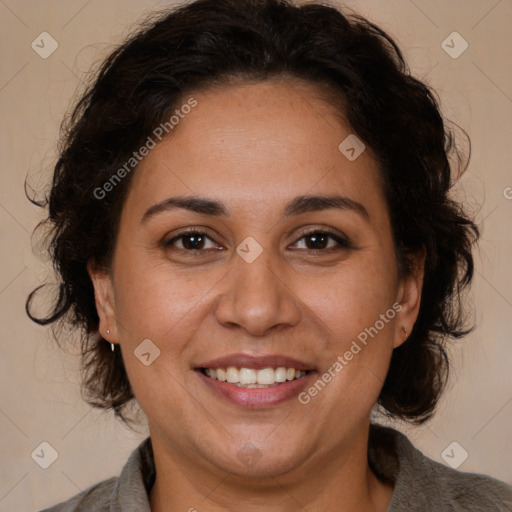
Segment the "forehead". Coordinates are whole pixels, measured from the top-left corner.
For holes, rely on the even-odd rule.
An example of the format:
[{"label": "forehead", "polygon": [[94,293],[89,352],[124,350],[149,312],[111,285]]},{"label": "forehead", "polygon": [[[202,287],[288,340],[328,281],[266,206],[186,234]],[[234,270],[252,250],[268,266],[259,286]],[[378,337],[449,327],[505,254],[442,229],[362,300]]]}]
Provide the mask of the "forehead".
[{"label": "forehead", "polygon": [[[383,207],[383,201],[377,164],[367,148],[358,156],[360,148],[348,123],[343,119],[342,112],[329,103],[327,95],[319,87],[298,81],[277,80],[265,82],[219,86],[196,92],[184,97],[183,104],[191,97],[198,103],[188,114],[182,115],[169,136],[150,151],[137,168],[127,202],[139,210],[168,196],[182,194],[225,198],[231,206],[251,208],[262,203],[286,202],[293,196],[316,193],[342,193],[358,201],[369,203],[369,209]],[[357,158],[349,159],[355,152],[346,153],[347,145],[355,148]]]}]

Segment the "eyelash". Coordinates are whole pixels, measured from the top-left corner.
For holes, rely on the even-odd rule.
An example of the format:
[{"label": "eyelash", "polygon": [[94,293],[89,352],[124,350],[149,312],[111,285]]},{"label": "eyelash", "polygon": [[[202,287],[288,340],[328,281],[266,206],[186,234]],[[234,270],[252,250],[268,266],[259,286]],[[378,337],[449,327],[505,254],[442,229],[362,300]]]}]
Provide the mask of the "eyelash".
[{"label": "eyelash", "polygon": [[[352,249],[354,248],[349,239],[331,231],[326,229],[314,229],[301,233],[300,234],[300,238],[298,238],[294,245],[303,239],[309,236],[321,234],[325,235],[336,242],[339,246],[320,249],[293,249],[296,250],[304,250],[316,252],[324,252],[322,253],[345,249]],[[195,229],[191,229],[183,232],[169,240],[163,242],[163,247],[167,249],[172,248],[172,246],[175,242],[188,236],[197,235],[203,236],[213,242],[215,241],[205,232]],[[204,252],[211,249],[189,249],[177,248],[178,250],[190,253],[195,253]]]}]

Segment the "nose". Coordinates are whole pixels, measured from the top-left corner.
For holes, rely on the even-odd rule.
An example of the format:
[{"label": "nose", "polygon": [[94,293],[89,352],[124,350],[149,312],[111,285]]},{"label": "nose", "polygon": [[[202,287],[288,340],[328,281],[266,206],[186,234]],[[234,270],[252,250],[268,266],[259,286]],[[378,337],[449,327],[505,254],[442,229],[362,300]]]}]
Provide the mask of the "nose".
[{"label": "nose", "polygon": [[265,250],[255,261],[248,263],[238,256],[234,257],[233,267],[223,282],[224,287],[216,304],[216,315],[217,321],[226,327],[240,327],[253,336],[264,336],[271,331],[284,326],[295,326],[300,320],[300,311],[298,298],[290,286],[290,268],[286,273],[278,263],[271,264],[270,254]]}]

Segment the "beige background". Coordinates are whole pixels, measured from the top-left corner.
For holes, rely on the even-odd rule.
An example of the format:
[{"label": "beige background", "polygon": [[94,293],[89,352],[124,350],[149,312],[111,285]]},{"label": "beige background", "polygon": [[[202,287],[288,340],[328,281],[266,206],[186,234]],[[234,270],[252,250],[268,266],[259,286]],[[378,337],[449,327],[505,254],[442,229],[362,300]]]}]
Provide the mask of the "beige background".
[{"label": "beige background", "polygon": [[[42,214],[25,199],[22,185],[27,174],[29,185],[41,191],[47,182],[54,158],[59,123],[85,72],[117,42],[123,39],[147,12],[169,6],[170,2],[111,0],[48,0],[42,1],[0,0],[2,64],[0,71],[1,153],[0,227],[1,231],[0,314],[2,333],[0,368],[1,389],[0,408],[0,511],[33,511],[68,497],[99,480],[117,474],[129,453],[146,434],[127,431],[108,415],[93,411],[80,400],[76,357],[56,348],[49,330],[33,325],[23,312],[26,294],[48,274],[48,267],[31,252],[30,233]],[[427,455],[442,462],[441,452],[455,440],[470,454],[459,470],[483,472],[512,483],[512,346],[510,333],[512,312],[511,236],[512,204],[511,140],[512,88],[511,47],[512,2],[508,0],[387,0],[351,0],[345,4],[369,17],[395,37],[404,50],[414,74],[427,80],[439,93],[445,114],[468,131],[473,143],[472,161],[458,193],[474,208],[483,230],[472,297],[478,329],[453,349],[454,377],[435,418],[428,425],[415,429],[402,427]],[[59,452],[56,462],[45,471],[32,460],[31,453],[44,440]],[[31,47],[31,42],[43,31],[49,32],[60,46],[48,59],[42,59]],[[441,43],[451,32],[458,31],[469,44],[468,50],[455,60],[441,48]]]}]

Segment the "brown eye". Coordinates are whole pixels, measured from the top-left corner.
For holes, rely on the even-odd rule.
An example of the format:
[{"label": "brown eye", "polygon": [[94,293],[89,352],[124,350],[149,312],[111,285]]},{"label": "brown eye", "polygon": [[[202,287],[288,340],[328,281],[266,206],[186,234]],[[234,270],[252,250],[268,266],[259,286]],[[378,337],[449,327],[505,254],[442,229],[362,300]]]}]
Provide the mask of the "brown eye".
[{"label": "brown eye", "polygon": [[325,249],[328,245],[330,237],[324,233],[317,233],[304,237],[306,241],[306,246],[310,249]]},{"label": "brown eye", "polygon": [[194,249],[192,250],[202,249],[206,240],[204,236],[200,234],[190,234],[181,237],[182,243],[185,249]]},{"label": "brown eye", "polygon": [[333,250],[345,248],[350,248],[351,246],[348,240],[336,234],[326,231],[315,230],[304,234],[294,245],[298,244],[304,240],[304,247],[294,247],[299,249],[320,250],[324,251],[327,250]]},{"label": "brown eye", "polygon": [[[213,240],[203,232],[195,231],[182,234],[163,243],[164,247],[174,247],[178,249],[189,251],[211,249],[215,248],[215,244]],[[209,241],[213,245],[210,247],[204,247]]]}]

